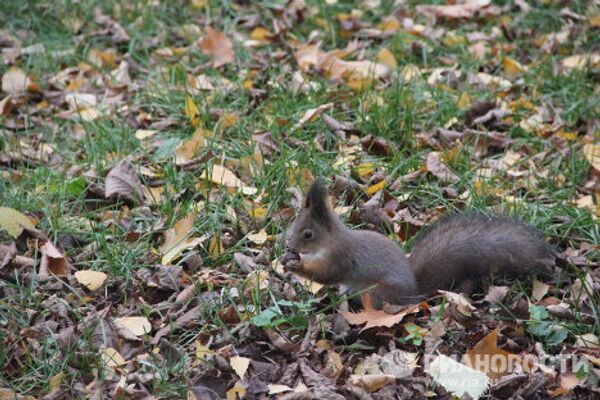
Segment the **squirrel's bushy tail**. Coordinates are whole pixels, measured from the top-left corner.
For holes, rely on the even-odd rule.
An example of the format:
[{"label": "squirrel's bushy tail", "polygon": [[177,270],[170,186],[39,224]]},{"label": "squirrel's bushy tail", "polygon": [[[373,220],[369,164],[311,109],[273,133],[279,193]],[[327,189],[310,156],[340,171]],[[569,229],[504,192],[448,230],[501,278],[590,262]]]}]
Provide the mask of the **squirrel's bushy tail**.
[{"label": "squirrel's bushy tail", "polygon": [[490,216],[478,214],[455,215],[445,218],[425,231],[419,236],[409,259],[414,270],[421,293],[426,294],[439,289],[451,289],[468,292],[472,290],[473,284],[486,275],[497,272],[505,272],[516,276],[528,274],[550,275],[554,264],[554,252],[542,239],[541,234],[534,228],[524,223],[507,217]]}]

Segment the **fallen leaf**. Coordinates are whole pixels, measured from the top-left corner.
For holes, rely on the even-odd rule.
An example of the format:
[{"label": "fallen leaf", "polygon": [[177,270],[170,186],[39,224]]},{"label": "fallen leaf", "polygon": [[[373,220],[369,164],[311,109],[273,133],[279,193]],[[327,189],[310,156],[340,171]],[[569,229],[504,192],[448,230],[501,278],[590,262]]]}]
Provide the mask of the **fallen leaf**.
[{"label": "fallen leaf", "polygon": [[146,317],[133,316],[135,317],[127,317],[115,318],[114,321],[115,325],[119,328],[125,329],[137,337],[142,336],[151,332],[151,325]]},{"label": "fallen leaf", "polygon": [[256,188],[248,186],[231,171],[223,166],[214,163],[210,171],[210,175],[208,175],[208,171],[204,171],[201,175],[201,179],[205,179],[215,184],[223,186],[227,188],[236,189],[247,195],[251,195],[256,194],[257,190]]},{"label": "fallen leaf", "polygon": [[28,217],[18,211],[11,208],[5,207],[0,207],[0,227],[8,232],[13,238],[17,238],[21,234],[24,229],[35,230],[35,226]]},{"label": "fallen leaf", "polygon": [[184,141],[179,144],[175,150],[175,165],[183,165],[195,159],[200,153],[201,149],[206,146],[206,138],[212,135],[212,132],[198,127],[195,131],[193,136],[191,139]]},{"label": "fallen leaf", "polygon": [[584,156],[588,162],[592,165],[595,170],[600,172],[600,144],[594,144],[588,143],[583,146],[583,152]]},{"label": "fallen leaf", "polygon": [[30,78],[19,68],[15,67],[12,67],[6,71],[2,77],[2,81],[1,85],[2,91],[11,94],[18,95],[23,93],[34,88],[34,85]]},{"label": "fallen leaf", "polygon": [[551,398],[572,393],[573,388],[583,382],[586,378],[578,378],[574,373],[569,373],[560,376],[560,386],[549,393],[549,395]]},{"label": "fallen leaf", "polygon": [[365,301],[365,298],[369,298],[368,293],[363,296],[363,310],[357,313],[345,311],[340,311],[340,314],[345,318],[347,322],[353,325],[360,325],[365,324],[362,331],[375,327],[391,327],[401,321],[406,315],[417,312],[420,309],[418,305],[406,307],[395,314],[389,314],[381,310],[374,309],[370,301],[371,300]]},{"label": "fallen leaf", "polygon": [[292,131],[296,130],[302,127],[305,123],[326,111],[334,107],[334,103],[328,103],[319,106],[315,108],[307,110],[299,120],[292,128]]},{"label": "fallen leaf", "polygon": [[101,351],[101,358],[105,365],[112,368],[115,368],[123,366],[127,364],[126,360],[123,357],[118,351],[111,347],[107,347]]},{"label": "fallen leaf", "polygon": [[461,4],[445,5],[418,5],[415,9],[417,13],[434,17],[451,19],[464,18],[472,18],[478,12],[490,5],[491,0],[471,0]]},{"label": "fallen leaf", "polygon": [[548,293],[550,286],[536,279],[534,279],[533,283],[532,298],[534,301],[539,302]]},{"label": "fallen leaf", "polygon": [[377,60],[382,64],[393,70],[397,69],[398,65],[396,60],[393,54],[386,48],[382,48],[377,54]]},{"label": "fallen leaf", "polygon": [[455,173],[451,171],[449,167],[442,163],[441,158],[441,153],[433,151],[427,155],[426,161],[426,165],[427,171],[431,173],[443,183],[450,183],[458,181],[460,179]]},{"label": "fallen leaf", "polygon": [[191,236],[193,232],[193,228],[195,217],[195,213],[191,212],[184,218],[176,222],[173,227],[164,232],[164,243],[159,247],[159,251],[164,254],[161,261],[162,265],[169,265],[174,260],[180,256],[184,250],[190,249],[200,244],[207,238],[206,236],[193,238]]},{"label": "fallen leaf", "polygon": [[185,100],[185,112],[193,128],[197,128],[200,124],[201,120],[200,117],[200,113],[198,107],[190,95],[186,95]]},{"label": "fallen leaf", "polygon": [[579,70],[590,67],[597,67],[600,62],[600,53],[596,52],[577,55],[573,55],[566,58],[561,61],[561,65],[568,71],[573,70]]},{"label": "fallen leaf", "polygon": [[268,235],[265,229],[264,228],[259,231],[260,232],[254,233],[249,233],[247,236],[250,241],[256,244],[261,245],[265,243],[268,239]]},{"label": "fallen leaf", "polygon": [[65,96],[65,101],[69,106],[73,110],[84,110],[93,107],[97,106],[97,100],[96,96],[92,94],[82,93],[70,93]]},{"label": "fallen leaf", "polygon": [[503,67],[505,72],[509,75],[517,75],[527,71],[528,69],[517,61],[509,57],[504,57],[502,60]]},{"label": "fallen leaf", "polygon": [[348,382],[350,385],[357,386],[363,389],[368,392],[373,392],[378,390],[385,386],[396,382],[396,377],[393,375],[387,375],[382,374],[378,375],[349,375]]},{"label": "fallen leaf", "polygon": [[69,274],[71,269],[68,261],[64,255],[48,240],[41,248],[41,255],[42,253],[40,268],[38,275],[41,277],[46,277],[51,274],[59,276],[65,276]]},{"label": "fallen leaf", "polygon": [[144,189],[138,174],[136,171],[134,166],[131,161],[131,157],[126,157],[117,164],[107,175],[105,183],[105,198],[118,198],[120,197],[136,203],[144,203]]},{"label": "fallen leaf", "polygon": [[205,35],[200,43],[200,47],[203,53],[212,57],[213,59],[213,67],[216,68],[234,61],[235,55],[232,41],[223,33],[217,31],[207,26],[204,31]]},{"label": "fallen leaf", "polygon": [[464,356],[464,360],[466,365],[479,371],[486,373],[489,378],[494,379],[498,379],[505,375],[512,373],[521,362],[521,357],[517,354],[510,353],[497,347],[497,338],[498,334],[497,330],[494,330],[483,338],[472,348],[467,351]]},{"label": "fallen leaf", "polygon": [[453,393],[459,397],[463,397],[466,394],[472,398],[477,400],[487,390],[489,383],[489,378],[485,373],[475,370],[460,363],[444,355],[439,355],[427,366],[426,371],[434,380],[448,391]]},{"label": "fallen leaf", "polygon": [[229,361],[231,366],[236,373],[240,378],[240,379],[244,379],[244,377],[250,364],[250,359],[245,357],[237,356],[232,356]]},{"label": "fallen leaf", "polygon": [[79,270],[74,275],[77,281],[81,284],[88,288],[90,291],[94,291],[102,287],[108,276],[104,273],[99,271],[89,270]]},{"label": "fallen leaf", "polygon": [[471,316],[472,312],[476,309],[470,302],[466,297],[458,293],[447,291],[440,290],[439,292],[448,300],[450,304],[454,304],[461,313],[466,316]]}]

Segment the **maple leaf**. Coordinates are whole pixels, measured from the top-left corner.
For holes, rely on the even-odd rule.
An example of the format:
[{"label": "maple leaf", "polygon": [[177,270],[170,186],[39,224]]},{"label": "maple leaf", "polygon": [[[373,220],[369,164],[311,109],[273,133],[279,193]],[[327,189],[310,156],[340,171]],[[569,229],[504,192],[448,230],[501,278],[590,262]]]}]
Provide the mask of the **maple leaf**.
[{"label": "maple leaf", "polygon": [[391,327],[400,322],[406,315],[417,312],[419,309],[419,305],[408,306],[395,314],[389,314],[381,310],[376,310],[373,306],[369,293],[363,293],[362,296],[364,310],[357,313],[342,311],[339,312],[346,320],[349,323],[353,325],[360,325],[365,324],[362,330],[369,329],[375,327]]}]

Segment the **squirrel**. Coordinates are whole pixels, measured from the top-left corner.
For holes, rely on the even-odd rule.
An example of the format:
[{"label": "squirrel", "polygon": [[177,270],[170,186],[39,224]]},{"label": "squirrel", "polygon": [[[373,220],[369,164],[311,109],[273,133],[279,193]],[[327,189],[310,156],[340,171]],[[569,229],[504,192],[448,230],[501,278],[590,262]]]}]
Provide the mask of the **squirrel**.
[{"label": "squirrel", "polygon": [[550,277],[554,263],[554,252],[535,228],[520,221],[504,216],[489,216],[482,213],[455,214],[442,219],[419,234],[410,257],[392,240],[375,231],[351,229],[338,217],[329,204],[327,187],[321,179],[317,179],[311,186],[304,200],[302,208],[286,234],[287,251],[280,260],[286,270],[325,285],[339,284],[351,292],[367,291],[375,308],[380,309],[385,302],[392,304],[409,304],[418,303],[437,290],[451,290],[470,294],[482,278],[492,273],[504,272],[517,276],[536,274]]}]

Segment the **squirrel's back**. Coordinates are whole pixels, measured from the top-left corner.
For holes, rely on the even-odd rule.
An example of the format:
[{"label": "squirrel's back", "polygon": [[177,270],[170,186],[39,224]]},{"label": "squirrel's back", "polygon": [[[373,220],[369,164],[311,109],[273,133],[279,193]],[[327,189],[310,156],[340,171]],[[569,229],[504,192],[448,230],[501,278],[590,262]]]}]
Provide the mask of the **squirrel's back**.
[{"label": "squirrel's back", "polygon": [[488,216],[480,213],[452,215],[443,219],[419,235],[409,260],[414,272],[421,293],[429,293],[439,289],[447,289],[451,288],[466,292],[472,291],[474,285],[481,278],[495,272],[504,272],[514,275],[536,274],[549,275],[554,261],[552,249],[543,241],[540,233],[534,228],[520,221],[508,217]]}]

